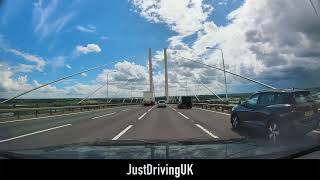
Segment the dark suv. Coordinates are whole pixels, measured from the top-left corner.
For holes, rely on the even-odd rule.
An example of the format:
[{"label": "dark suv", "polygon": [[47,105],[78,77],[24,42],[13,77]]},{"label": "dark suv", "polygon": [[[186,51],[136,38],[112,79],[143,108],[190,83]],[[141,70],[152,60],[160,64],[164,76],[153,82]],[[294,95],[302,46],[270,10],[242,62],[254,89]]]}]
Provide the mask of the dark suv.
[{"label": "dark suv", "polygon": [[320,115],[319,104],[311,98],[309,91],[301,90],[274,90],[270,91],[259,92],[253,95],[243,103],[240,103],[232,109],[231,120],[232,128],[236,129],[242,124],[255,125],[253,126],[263,127],[266,132],[267,138],[274,140],[276,140],[279,135],[290,135],[305,134],[315,129],[319,126],[319,113]]}]

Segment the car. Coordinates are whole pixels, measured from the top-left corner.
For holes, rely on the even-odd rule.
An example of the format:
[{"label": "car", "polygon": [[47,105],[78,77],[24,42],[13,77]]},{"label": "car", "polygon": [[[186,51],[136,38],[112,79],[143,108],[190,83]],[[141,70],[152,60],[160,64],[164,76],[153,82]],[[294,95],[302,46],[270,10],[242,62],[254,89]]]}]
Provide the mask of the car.
[{"label": "car", "polygon": [[166,108],[167,107],[166,102],[165,100],[159,100],[158,103],[158,108],[162,107]]},{"label": "car", "polygon": [[184,108],[191,109],[192,107],[192,97],[190,96],[181,96],[180,95],[179,100],[177,105],[178,109]]},{"label": "car", "polygon": [[256,127],[262,127],[268,139],[275,141],[282,136],[300,135],[305,134],[319,127],[320,112],[318,103],[312,99],[309,91],[303,90],[272,90],[255,93],[244,102],[239,104],[232,108],[231,117],[230,121],[233,129],[238,129],[242,125],[247,124]]}]

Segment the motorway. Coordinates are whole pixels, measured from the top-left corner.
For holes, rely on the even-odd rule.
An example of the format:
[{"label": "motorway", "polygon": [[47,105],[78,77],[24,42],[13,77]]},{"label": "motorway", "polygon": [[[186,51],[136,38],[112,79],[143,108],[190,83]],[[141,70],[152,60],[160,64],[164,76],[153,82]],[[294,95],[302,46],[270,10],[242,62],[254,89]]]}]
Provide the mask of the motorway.
[{"label": "motorway", "polygon": [[[89,112],[81,112],[68,115],[24,119],[13,121],[0,121],[0,150],[15,150],[30,149],[68,144],[87,142],[93,142],[107,140],[112,140],[116,141],[123,140],[176,140],[199,139],[210,139],[214,141],[233,138],[247,138],[262,137],[261,133],[254,130],[232,131],[230,123],[230,114],[197,108],[187,109],[177,109],[175,105],[170,105],[166,108],[146,107],[139,105],[135,105],[97,110]],[[316,130],[308,134],[302,141],[305,143],[306,139],[319,144],[320,142],[320,130]]]}]

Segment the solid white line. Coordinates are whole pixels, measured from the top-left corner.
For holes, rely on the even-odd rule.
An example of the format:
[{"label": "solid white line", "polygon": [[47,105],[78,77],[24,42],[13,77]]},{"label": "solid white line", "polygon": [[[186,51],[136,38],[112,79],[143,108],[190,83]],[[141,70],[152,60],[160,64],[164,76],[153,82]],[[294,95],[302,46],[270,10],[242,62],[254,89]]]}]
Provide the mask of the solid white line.
[{"label": "solid white line", "polygon": [[145,113],[138,118],[138,120],[142,119],[147,113],[146,111]]},{"label": "solid white line", "polygon": [[91,118],[91,119],[95,119],[107,116],[111,115],[116,113],[117,112],[114,112],[110,113],[103,115]]},{"label": "solid white line", "polygon": [[180,115],[187,119],[188,119],[190,118],[186,116],[180,112],[178,112]]},{"label": "solid white line", "polygon": [[131,110],[129,109],[126,109],[122,110],[123,112],[126,111]]},{"label": "solid white line", "polygon": [[216,111],[208,110],[208,109],[194,108],[196,109],[206,111],[220,114],[230,116],[230,114],[226,113],[224,113]]},{"label": "solid white line", "polygon": [[320,134],[320,131],[314,130],[311,132],[315,133]]},{"label": "solid white line", "polygon": [[206,129],[200,125],[198,124],[195,125],[198,127],[212,137],[216,139],[220,137],[216,136]]},{"label": "solid white line", "polygon": [[0,143],[9,141],[24,137],[32,135],[37,134],[48,131],[64,127],[73,125],[71,124],[67,124],[65,125],[59,126],[43,130],[38,131],[31,133],[15,137],[3,140],[0,140]]},{"label": "solid white line", "polygon": [[116,140],[120,138],[124,133],[130,129],[133,125],[130,125],[122,131],[116,136],[111,140]]},{"label": "solid white line", "polygon": [[7,121],[0,122],[0,124],[5,124],[7,123],[20,122],[34,120],[43,119],[47,118],[58,117],[72,115],[80,114],[85,113],[95,112],[97,111],[108,110],[117,108],[121,108],[119,107],[114,107],[114,108],[98,109],[100,110],[87,111],[74,113],[64,114],[51,116],[41,117],[35,118],[23,119],[19,120]]}]

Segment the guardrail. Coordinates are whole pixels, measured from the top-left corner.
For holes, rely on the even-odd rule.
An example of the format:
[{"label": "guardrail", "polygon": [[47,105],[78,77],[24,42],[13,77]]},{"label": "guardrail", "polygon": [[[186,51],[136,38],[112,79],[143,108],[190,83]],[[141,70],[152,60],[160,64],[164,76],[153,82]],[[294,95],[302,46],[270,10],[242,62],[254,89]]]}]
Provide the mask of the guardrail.
[{"label": "guardrail", "polygon": [[[0,114],[12,114],[8,116],[12,118],[12,117],[16,117],[16,119],[20,119],[21,116],[33,114],[36,118],[40,115],[51,115],[59,113],[63,114],[67,112],[84,111],[95,110],[113,107],[120,106],[137,105],[137,103],[121,103],[117,104],[108,104],[88,105],[71,106],[55,107],[47,107],[27,108],[18,108],[4,109],[0,109]],[[0,118],[0,119],[4,119],[2,118],[4,117]]]},{"label": "guardrail", "polygon": [[231,109],[236,105],[234,104],[228,104],[230,105],[224,104],[217,104],[201,103],[193,103],[193,106],[198,107],[205,109],[210,109],[219,110],[223,112],[225,111],[230,112],[231,112]]}]

